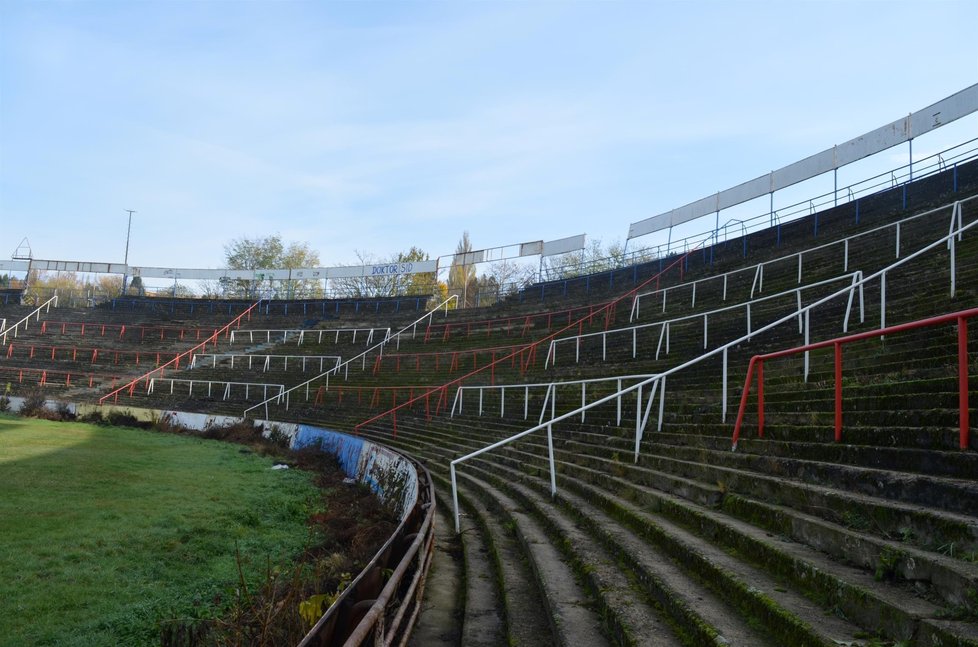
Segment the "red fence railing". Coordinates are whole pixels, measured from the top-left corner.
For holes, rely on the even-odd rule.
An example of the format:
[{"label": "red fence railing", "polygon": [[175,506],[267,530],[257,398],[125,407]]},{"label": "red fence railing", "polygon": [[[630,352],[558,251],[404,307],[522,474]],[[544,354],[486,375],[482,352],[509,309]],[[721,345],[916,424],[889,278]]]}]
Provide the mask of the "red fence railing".
[{"label": "red fence railing", "polygon": [[739,439],[752,380],[756,370],[757,380],[758,436],[763,438],[764,420],[764,394],[763,367],[765,361],[789,356],[832,346],[834,350],[834,440],[840,443],[842,436],[842,346],[856,341],[890,335],[910,330],[952,323],[956,323],[958,328],[957,340],[959,397],[959,445],[962,450],[969,448],[969,389],[967,331],[967,320],[978,315],[978,308],[966,310],[856,334],[765,354],[755,355],[750,359],[732,439],[732,445],[735,450]]},{"label": "red fence railing", "polygon": [[250,320],[251,312],[260,304],[258,300],[233,320],[221,328],[215,331],[201,343],[196,345],[190,349],[181,353],[168,362],[156,368],[103,396],[98,400],[98,404],[104,404],[110,397],[117,401],[120,392],[128,389],[128,395],[132,395],[137,384],[141,381],[147,381],[155,375],[163,376],[166,368],[172,366],[178,369],[182,359],[207,348],[208,344],[212,344],[216,347],[219,338],[223,335],[228,336],[232,327],[240,327],[240,323],[244,319]]}]

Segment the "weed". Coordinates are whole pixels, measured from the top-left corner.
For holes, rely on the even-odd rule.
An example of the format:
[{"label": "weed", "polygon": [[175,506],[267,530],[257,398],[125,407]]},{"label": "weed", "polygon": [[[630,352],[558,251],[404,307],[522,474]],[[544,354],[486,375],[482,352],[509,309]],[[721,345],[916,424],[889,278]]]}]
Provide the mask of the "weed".
[{"label": "weed", "polygon": [[905,555],[902,551],[893,549],[889,547],[885,547],[880,553],[874,576],[877,581],[892,581],[897,576],[897,568],[900,562],[904,559]]},{"label": "weed", "polygon": [[40,389],[33,389],[25,396],[19,412],[22,417],[45,417],[45,410],[46,397]]}]

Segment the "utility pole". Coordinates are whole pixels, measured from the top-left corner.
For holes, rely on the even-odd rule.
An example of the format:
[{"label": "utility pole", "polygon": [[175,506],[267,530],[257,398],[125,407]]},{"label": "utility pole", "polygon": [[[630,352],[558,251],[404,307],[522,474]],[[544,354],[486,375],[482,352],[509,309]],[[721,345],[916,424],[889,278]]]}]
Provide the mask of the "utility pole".
[{"label": "utility pole", "polygon": [[132,214],[136,212],[135,210],[125,209],[128,213],[128,220],[126,244],[124,261],[125,269],[122,284],[122,294],[125,295],[127,286],[128,272],[128,253],[130,238]]}]

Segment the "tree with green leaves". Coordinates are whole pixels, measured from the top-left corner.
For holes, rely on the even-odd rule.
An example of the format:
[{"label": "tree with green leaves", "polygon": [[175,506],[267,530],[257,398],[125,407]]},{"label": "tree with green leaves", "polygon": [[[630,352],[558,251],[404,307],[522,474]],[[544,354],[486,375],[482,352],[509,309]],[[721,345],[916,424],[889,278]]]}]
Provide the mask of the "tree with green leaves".
[{"label": "tree with green leaves", "polygon": [[449,270],[448,281],[448,295],[457,295],[459,300],[459,307],[468,307],[474,305],[476,301],[477,283],[476,266],[471,257],[472,247],[468,231],[464,231],[462,237],[459,242]]},{"label": "tree with green leaves", "polygon": [[[400,295],[423,296],[432,296],[437,288],[437,277],[434,272],[413,274],[383,274],[331,279],[330,284],[332,291],[339,296],[350,298],[392,297]],[[429,260],[429,254],[417,247],[413,246],[406,252],[401,252],[387,259],[379,259],[360,251],[355,252],[361,266],[403,264]]]},{"label": "tree with green leaves", "polygon": [[[252,238],[243,237],[232,241],[224,246],[227,268],[236,270],[295,269],[305,267],[317,267],[320,262],[318,253],[310,249],[307,243],[294,242],[284,245],[279,234],[271,236]],[[226,278],[219,280],[224,294],[254,298],[262,288],[274,289],[278,287],[277,291],[290,298],[305,296],[316,296],[317,290],[321,296],[318,280],[300,279],[282,280],[281,285],[275,286],[272,280],[264,277],[258,271],[256,279],[234,279]]]}]

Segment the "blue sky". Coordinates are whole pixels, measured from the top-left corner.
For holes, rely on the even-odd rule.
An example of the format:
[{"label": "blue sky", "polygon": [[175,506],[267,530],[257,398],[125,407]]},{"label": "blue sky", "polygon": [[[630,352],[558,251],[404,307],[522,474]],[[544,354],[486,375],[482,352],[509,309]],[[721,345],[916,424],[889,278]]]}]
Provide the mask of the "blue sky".
[{"label": "blue sky", "polygon": [[[380,259],[417,245],[434,257],[451,253],[464,229],[477,249],[585,233],[592,238],[625,240],[629,223],[690,202],[830,147],[912,112],[978,81],[978,2],[410,2],[24,2],[0,0],[0,257],[7,258],[24,236],[38,258],[122,262],[128,209],[135,209],[129,260],[141,266],[222,267],[224,244],[234,238],[280,234],[284,239],[307,242],[327,265],[355,263],[359,252]],[[915,157],[978,135],[974,117],[915,141]],[[875,159],[880,168],[906,163],[905,149]],[[867,166],[840,171],[840,182],[853,181],[872,170]]]}]

